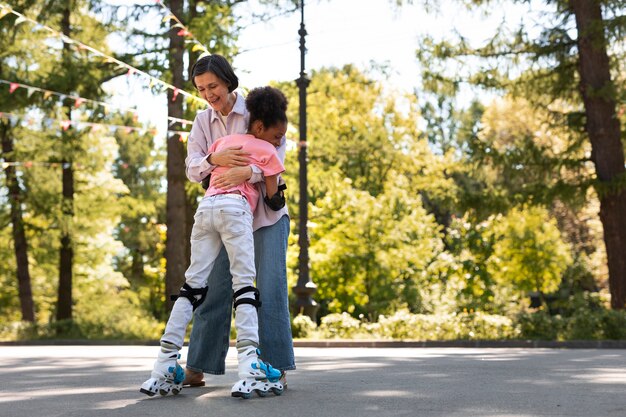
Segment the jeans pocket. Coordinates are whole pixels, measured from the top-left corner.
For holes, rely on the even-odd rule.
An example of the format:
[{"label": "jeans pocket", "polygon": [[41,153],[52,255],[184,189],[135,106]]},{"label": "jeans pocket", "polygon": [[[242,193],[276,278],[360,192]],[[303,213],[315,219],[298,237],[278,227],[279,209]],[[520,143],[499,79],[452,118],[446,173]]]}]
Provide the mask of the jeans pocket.
[{"label": "jeans pocket", "polygon": [[202,234],[204,219],[204,212],[200,211],[198,211],[194,216],[194,222],[191,233],[191,240],[197,240],[200,235]]},{"label": "jeans pocket", "polygon": [[249,222],[247,212],[243,209],[233,207],[229,207],[220,209],[220,216],[222,220],[224,229],[226,232],[238,235],[244,233],[249,226]]}]

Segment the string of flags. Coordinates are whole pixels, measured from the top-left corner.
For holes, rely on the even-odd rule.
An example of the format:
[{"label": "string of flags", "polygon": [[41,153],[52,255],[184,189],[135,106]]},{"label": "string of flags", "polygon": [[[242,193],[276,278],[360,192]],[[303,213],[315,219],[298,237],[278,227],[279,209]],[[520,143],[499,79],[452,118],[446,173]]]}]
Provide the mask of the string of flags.
[{"label": "string of flags", "polygon": [[[54,96],[63,100],[67,98],[74,100],[74,107],[77,108],[84,104],[91,104],[102,107],[106,115],[111,108],[123,111],[128,112],[133,114],[133,121],[137,122],[138,114],[138,109],[134,107],[129,107],[117,106],[112,104],[75,95],[67,94],[62,93],[26,84],[2,79],[0,79],[0,84],[4,84],[9,86],[9,93],[12,94],[20,88],[26,89],[29,97],[36,92],[39,92],[43,94],[43,99],[46,100]],[[171,126],[176,123],[180,123],[184,128],[188,125],[192,125],[194,121],[168,116],[169,126]]]},{"label": "string of flags", "polygon": [[83,127],[90,128],[92,132],[97,132],[107,130],[111,133],[114,133],[119,130],[126,132],[126,133],[137,132],[141,135],[149,133],[156,136],[157,129],[147,129],[143,127],[90,122],[77,120],[42,118],[36,118],[30,115],[22,116],[8,112],[0,112],[0,119],[4,119],[13,122],[23,120],[29,125],[33,125],[35,122],[40,121],[44,122],[50,127],[56,124],[64,131],[66,131],[72,127],[76,129]]},{"label": "string of flags", "polygon": [[179,28],[178,34],[176,35],[191,39],[185,39],[185,43],[193,44],[192,49],[193,52],[202,51],[201,56],[210,54],[207,48],[199,41],[195,37],[191,32],[176,16],[167,6],[165,6],[161,0],[154,0],[167,14],[162,20],[162,22],[167,22],[173,19],[176,23],[170,27],[173,28]]},{"label": "string of flags", "polygon": [[[32,125],[38,120],[45,122],[50,126],[57,124],[64,132],[73,127],[76,129],[85,128],[89,128],[95,133],[108,130],[112,134],[121,131],[126,133],[137,132],[141,135],[149,134],[156,135],[158,129],[148,129],[141,127],[90,122],[65,119],[53,119],[49,118],[37,119],[31,116],[20,116],[16,114],[8,112],[0,112],[0,119],[8,120],[12,123],[21,120],[25,121],[28,125]],[[190,132],[177,130],[167,130],[167,134],[173,136],[177,135],[180,142],[186,143],[188,139]]]},{"label": "string of flags", "polygon": [[8,5],[4,3],[0,3],[0,20],[11,13],[18,17],[14,22],[15,26],[25,22],[28,22],[34,25],[34,30],[45,30],[61,40],[66,44],[73,45],[80,51],[87,51],[100,58],[106,63],[116,64],[118,68],[127,70],[127,76],[131,76],[137,74],[149,79],[149,88],[158,86],[172,91],[172,101],[176,101],[178,96],[182,95],[190,99],[204,103],[203,99],[173,85],[159,79],[149,74],[111,56],[93,47],[73,39],[66,35],[50,27],[28,17],[14,10]]},{"label": "string of flags", "polygon": [[42,93],[45,101],[53,96],[54,96],[64,100],[67,98],[74,100],[74,107],[77,108],[86,103],[90,103],[103,108],[106,115],[111,107],[112,108],[130,112],[136,115],[138,110],[134,107],[128,107],[116,106],[112,104],[100,101],[90,99],[75,95],[62,93],[22,83],[1,79],[0,80],[0,84],[9,85],[9,93],[12,94],[20,88],[26,89],[28,97],[32,96],[36,92]]},{"label": "string of flags", "polygon": [[29,161],[4,161],[1,163],[2,169],[6,169],[9,167],[16,167],[21,166],[25,168],[31,168],[35,166],[49,166],[53,167],[60,166],[64,169],[69,169],[70,167],[78,169],[82,169],[83,165],[79,163],[57,162],[51,162]]}]

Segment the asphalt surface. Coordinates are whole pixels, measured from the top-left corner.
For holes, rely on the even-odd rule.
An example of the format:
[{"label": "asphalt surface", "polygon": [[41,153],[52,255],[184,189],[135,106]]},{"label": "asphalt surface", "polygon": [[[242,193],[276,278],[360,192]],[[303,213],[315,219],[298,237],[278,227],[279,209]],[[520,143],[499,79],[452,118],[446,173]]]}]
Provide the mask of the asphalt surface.
[{"label": "asphalt surface", "polygon": [[185,389],[177,396],[149,398],[139,392],[139,386],[148,376],[159,347],[155,346],[0,346],[0,417],[69,416],[75,417],[144,416],[208,417],[213,416],[339,416],[344,417],[389,416],[586,416],[626,416],[626,349],[430,348],[296,348],[297,370],[288,374],[288,388],[282,396],[254,397],[249,400],[230,398],[230,389],[236,378],[236,358],[231,348],[227,360],[227,373],[223,376],[206,376],[206,387]]}]

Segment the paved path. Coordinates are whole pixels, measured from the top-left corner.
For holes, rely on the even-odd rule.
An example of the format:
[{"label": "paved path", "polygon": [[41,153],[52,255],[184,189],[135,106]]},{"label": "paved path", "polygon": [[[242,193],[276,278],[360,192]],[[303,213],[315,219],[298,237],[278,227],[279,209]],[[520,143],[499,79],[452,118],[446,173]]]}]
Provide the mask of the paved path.
[{"label": "paved path", "polygon": [[319,417],[415,416],[426,417],[558,416],[575,417],[626,416],[626,350],[595,349],[445,348],[296,348],[298,370],[289,373],[289,389],[281,396],[243,400],[230,397],[230,388],[236,377],[236,363],[232,348],[227,359],[227,372],[225,376],[207,378],[207,387],[186,389],[178,396],[148,398],[138,392],[138,386],[148,377],[158,346],[0,346],[0,417],[70,416],[74,417],[157,416],[187,417],[236,416],[272,417],[276,416]]}]

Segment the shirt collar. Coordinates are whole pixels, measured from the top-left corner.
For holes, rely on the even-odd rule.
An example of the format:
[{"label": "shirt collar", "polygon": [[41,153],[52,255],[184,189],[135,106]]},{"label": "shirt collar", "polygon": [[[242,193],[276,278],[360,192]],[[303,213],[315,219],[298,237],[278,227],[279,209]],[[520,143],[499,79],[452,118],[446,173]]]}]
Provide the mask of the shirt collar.
[{"label": "shirt collar", "polygon": [[[239,93],[235,92],[236,96],[236,100],[230,113],[236,113],[241,115],[245,115],[246,108],[245,105],[245,100],[243,96]],[[214,110],[209,106],[211,110],[211,122],[219,118],[218,112]]]}]

